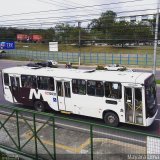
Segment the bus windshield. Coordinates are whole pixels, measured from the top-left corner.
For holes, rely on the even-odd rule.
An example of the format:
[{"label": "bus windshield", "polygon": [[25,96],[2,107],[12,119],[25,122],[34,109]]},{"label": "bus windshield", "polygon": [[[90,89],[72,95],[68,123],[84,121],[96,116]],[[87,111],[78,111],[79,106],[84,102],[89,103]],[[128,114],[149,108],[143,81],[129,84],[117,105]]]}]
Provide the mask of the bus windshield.
[{"label": "bus windshield", "polygon": [[152,117],[156,111],[156,85],[154,76],[151,76],[150,78],[145,81],[145,88],[146,108],[147,114],[148,116],[146,117]]}]

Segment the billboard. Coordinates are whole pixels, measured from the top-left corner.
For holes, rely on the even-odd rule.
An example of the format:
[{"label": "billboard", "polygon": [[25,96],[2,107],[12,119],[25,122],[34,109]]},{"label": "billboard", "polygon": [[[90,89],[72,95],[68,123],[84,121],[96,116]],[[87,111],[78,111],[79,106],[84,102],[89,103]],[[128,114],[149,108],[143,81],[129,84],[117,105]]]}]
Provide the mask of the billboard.
[{"label": "billboard", "polygon": [[13,42],[6,42],[2,41],[4,42],[0,42],[0,49],[15,49],[15,42],[11,41]]}]

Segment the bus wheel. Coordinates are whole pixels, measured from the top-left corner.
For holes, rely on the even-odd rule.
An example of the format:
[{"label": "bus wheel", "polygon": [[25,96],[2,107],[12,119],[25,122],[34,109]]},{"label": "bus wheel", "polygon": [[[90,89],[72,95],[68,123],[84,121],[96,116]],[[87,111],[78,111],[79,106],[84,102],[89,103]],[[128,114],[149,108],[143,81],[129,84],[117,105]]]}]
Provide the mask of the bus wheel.
[{"label": "bus wheel", "polygon": [[118,118],[117,114],[116,114],[113,112],[106,112],[104,116],[104,121],[107,125],[115,127],[118,126],[119,122],[119,118]]},{"label": "bus wheel", "polygon": [[35,101],[34,106],[35,110],[41,112],[45,111],[45,107],[42,101]]}]

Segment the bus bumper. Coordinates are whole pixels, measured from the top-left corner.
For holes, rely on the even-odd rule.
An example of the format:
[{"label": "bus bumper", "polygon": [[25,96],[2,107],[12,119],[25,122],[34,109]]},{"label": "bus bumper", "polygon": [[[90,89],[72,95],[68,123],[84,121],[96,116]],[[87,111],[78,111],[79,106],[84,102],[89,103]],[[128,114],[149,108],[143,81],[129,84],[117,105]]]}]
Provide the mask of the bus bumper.
[{"label": "bus bumper", "polygon": [[146,121],[146,125],[144,126],[149,126],[153,123],[158,112],[158,110],[157,110],[154,116],[150,118],[147,118]]}]

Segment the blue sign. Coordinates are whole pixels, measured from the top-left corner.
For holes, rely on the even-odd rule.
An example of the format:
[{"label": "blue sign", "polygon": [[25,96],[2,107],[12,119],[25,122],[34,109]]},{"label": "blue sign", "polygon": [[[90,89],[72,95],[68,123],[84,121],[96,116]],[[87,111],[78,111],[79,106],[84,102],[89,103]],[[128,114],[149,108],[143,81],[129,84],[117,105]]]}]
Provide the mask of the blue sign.
[{"label": "blue sign", "polygon": [[15,49],[15,42],[0,42],[0,49]]},{"label": "blue sign", "polygon": [[57,102],[57,99],[55,98],[53,98],[53,102]]}]

